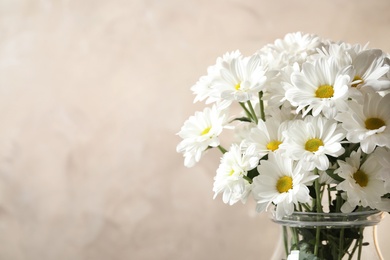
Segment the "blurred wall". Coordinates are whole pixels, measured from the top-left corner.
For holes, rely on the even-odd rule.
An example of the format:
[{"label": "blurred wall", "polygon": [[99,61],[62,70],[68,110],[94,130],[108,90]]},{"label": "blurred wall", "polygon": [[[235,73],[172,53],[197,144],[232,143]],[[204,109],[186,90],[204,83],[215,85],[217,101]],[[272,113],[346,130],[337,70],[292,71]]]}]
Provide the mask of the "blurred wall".
[{"label": "blurred wall", "polygon": [[[212,181],[220,156],[212,150],[195,168],[185,169],[181,155],[174,152],[179,139],[176,135],[185,119],[201,108],[201,104],[194,104],[190,88],[214,61],[225,52],[239,49],[248,56],[264,45],[295,31],[314,33],[326,38],[364,44],[390,51],[390,2],[386,0],[326,1],[190,0],[186,1],[172,0],[52,0],[0,0],[0,260],[100,259],[269,259],[278,236],[278,229],[266,216],[255,214],[254,204],[226,206],[220,198],[212,199]],[[390,250],[386,243],[389,239],[390,216],[379,226],[379,235],[385,259],[390,258]]]}]

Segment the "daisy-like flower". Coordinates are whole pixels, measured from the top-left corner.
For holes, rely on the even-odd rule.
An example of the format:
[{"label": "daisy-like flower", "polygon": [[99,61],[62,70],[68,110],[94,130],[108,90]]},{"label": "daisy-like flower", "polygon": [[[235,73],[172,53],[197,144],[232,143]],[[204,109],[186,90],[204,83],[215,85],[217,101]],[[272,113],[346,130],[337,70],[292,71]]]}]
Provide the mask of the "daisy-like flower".
[{"label": "daisy-like flower", "polygon": [[351,72],[353,78],[352,87],[358,88],[362,88],[368,86],[372,88],[377,91],[385,90],[390,88],[390,80],[382,77],[389,71],[389,66],[386,64],[384,62],[385,57],[382,51],[377,49],[373,49],[360,52],[352,61],[353,69]]},{"label": "daisy-like flower", "polygon": [[340,42],[336,43],[332,42],[319,49],[318,52],[318,57],[323,57],[330,58],[330,57],[336,61],[340,68],[341,67],[346,67],[353,64],[352,63],[352,62],[358,55],[360,53],[367,49],[367,44],[364,46],[358,45],[360,44],[353,45],[344,42]]},{"label": "daisy-like flower", "polygon": [[317,35],[313,34],[305,34],[301,32],[294,33],[289,33],[285,35],[283,39],[278,39],[272,44],[267,45],[258,52],[264,55],[272,53],[274,58],[275,56],[279,62],[279,69],[287,65],[291,65],[296,62],[300,64],[306,60],[312,54],[316,53],[316,49],[321,47],[323,43]]},{"label": "daisy-like flower", "polygon": [[388,175],[390,176],[390,150],[387,148],[381,147],[377,147],[379,148],[375,149],[374,153],[378,159],[379,162],[386,171],[388,171]]},{"label": "daisy-like flower", "polygon": [[205,103],[208,104],[215,102],[220,101],[220,98],[214,87],[215,83],[220,77],[220,71],[223,66],[229,66],[232,60],[234,60],[243,55],[237,50],[233,52],[227,52],[221,57],[217,58],[216,64],[207,68],[207,75],[200,77],[200,78],[195,85],[190,88],[195,96],[194,102],[206,100]]},{"label": "daisy-like flower", "polygon": [[291,156],[292,159],[304,161],[308,166],[309,170],[316,168],[320,170],[327,170],[330,164],[328,156],[337,157],[344,153],[345,149],[341,145],[341,141],[345,138],[345,133],[335,120],[327,119],[321,116],[316,117],[308,116],[301,120],[293,121],[287,132],[285,132],[286,140],[280,147],[285,151],[287,156]]},{"label": "daisy-like flower", "polygon": [[296,63],[292,66],[286,66],[280,70],[278,76],[274,80],[270,80],[267,84],[267,91],[264,95],[264,100],[266,100],[268,106],[279,108],[281,106],[287,106],[285,105],[291,106],[291,104],[286,100],[285,93],[288,88],[292,87],[291,80],[291,74],[294,72],[299,72],[301,67]]},{"label": "daisy-like flower", "polygon": [[390,193],[390,150],[386,148],[382,147],[377,147],[379,148],[376,148],[373,154],[375,155],[382,167],[382,178],[385,182],[385,187],[387,192]]},{"label": "daisy-like flower", "polygon": [[349,109],[345,112],[340,113],[336,116],[336,120],[342,122],[342,126],[347,132],[346,138],[353,143],[360,143],[363,152],[368,153],[372,153],[376,146],[385,147],[390,148],[390,94],[383,96],[377,93],[365,93],[363,104],[352,101],[348,102]]},{"label": "daisy-like flower", "polygon": [[220,78],[216,80],[214,87],[221,98],[230,101],[246,102],[258,96],[258,92],[262,90],[266,81],[266,68],[262,64],[261,59],[259,55],[252,55],[252,56],[243,58],[241,56],[234,59],[229,63],[223,63],[220,72]]},{"label": "daisy-like flower", "polygon": [[216,175],[214,178],[214,182],[213,191],[215,192],[214,199],[216,198],[218,194],[223,193],[223,202],[232,205],[239,201],[245,203],[250,192],[252,185],[246,177],[248,172],[253,169],[258,165],[259,159],[258,155],[255,152],[254,146],[251,146],[245,149],[242,145],[232,144],[230,150],[223,155]]},{"label": "daisy-like flower", "polygon": [[287,89],[286,94],[286,98],[293,106],[297,107],[297,112],[303,111],[304,116],[310,112],[315,116],[319,115],[322,111],[323,115],[328,118],[332,118],[336,115],[338,111],[342,111],[346,110],[346,102],[348,98],[348,91],[350,82],[349,67],[342,69],[340,69],[335,60],[331,58],[321,58],[312,63],[307,62],[302,65],[302,71],[292,73],[291,78],[292,87]]},{"label": "daisy-like flower", "polygon": [[373,155],[369,155],[362,165],[361,162],[362,158],[360,148],[357,152],[353,151],[350,156],[344,161],[338,160],[339,168],[334,172],[336,173],[345,180],[338,184],[336,188],[338,190],[344,191],[346,193],[347,201],[342,205],[341,210],[342,212],[347,213],[351,212],[358,206],[377,208],[381,201],[381,197],[386,193],[384,185],[384,182],[381,177],[381,166]]},{"label": "daisy-like flower", "polygon": [[279,219],[286,215],[291,215],[294,210],[294,205],[298,205],[298,203],[306,203],[310,201],[309,189],[307,188],[318,176],[304,169],[302,164],[294,162],[293,160],[278,153],[270,153],[268,160],[261,160],[260,164],[257,168],[259,175],[253,179],[253,185],[252,192],[257,203],[256,209],[259,212],[265,211],[272,202],[276,205],[276,217]]},{"label": "daisy-like flower", "polygon": [[265,116],[266,120],[270,120],[270,119],[279,121],[280,122],[288,121],[293,120],[302,119],[301,115],[297,115],[294,110],[288,102],[286,102],[282,105],[276,106],[267,106],[265,113]]},{"label": "daisy-like flower", "polygon": [[[384,63],[388,66],[390,66],[390,54],[387,54],[385,58],[384,59]],[[385,74],[387,75],[384,75],[385,78],[390,80],[390,68],[389,71]]]},{"label": "daisy-like flower", "polygon": [[288,121],[281,122],[273,118],[269,118],[269,119],[265,121],[261,120],[258,121],[257,127],[252,128],[250,133],[247,138],[247,143],[255,145],[257,153],[259,154],[260,158],[271,152],[279,151],[279,146],[283,143],[284,139],[283,133],[288,129]]},{"label": "daisy-like flower", "polygon": [[184,165],[191,168],[195,163],[199,161],[203,153],[210,147],[215,147],[219,146],[220,142],[218,137],[222,131],[227,121],[227,116],[225,112],[218,109],[216,105],[211,108],[207,107],[201,112],[198,111],[185,122],[178,134],[183,140],[177,145],[177,152],[183,153],[185,158]]},{"label": "daisy-like flower", "polygon": [[215,79],[215,76],[210,74],[205,76],[200,77],[196,84],[191,87],[191,89],[196,96],[195,95],[194,103],[197,102],[201,101],[206,100],[205,103],[208,104],[215,102],[219,100],[219,98],[214,95],[215,90],[213,88],[213,84],[212,84]]}]

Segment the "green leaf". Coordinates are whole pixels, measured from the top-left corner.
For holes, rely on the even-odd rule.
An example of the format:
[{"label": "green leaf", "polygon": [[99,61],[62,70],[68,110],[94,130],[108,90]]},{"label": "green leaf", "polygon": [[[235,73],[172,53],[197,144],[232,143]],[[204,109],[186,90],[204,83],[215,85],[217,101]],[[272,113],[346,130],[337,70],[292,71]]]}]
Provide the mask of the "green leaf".
[{"label": "green leaf", "polygon": [[326,172],[330,177],[339,182],[341,182],[345,180],[337,174],[334,173],[334,170],[327,170]]},{"label": "green leaf", "polygon": [[299,260],[320,260],[320,258],[319,258],[312,253],[312,246],[308,243],[302,242],[302,240],[299,244]]},{"label": "green leaf", "polygon": [[309,195],[314,199],[316,199],[316,191],[314,186],[312,185],[308,187],[309,189]]},{"label": "green leaf", "polygon": [[258,170],[257,172],[257,168],[255,168],[253,169],[249,171],[248,170],[247,177],[248,177],[253,180],[253,178],[254,178],[259,175]]},{"label": "green leaf", "polygon": [[237,121],[248,122],[253,122],[247,117],[237,117],[239,118],[235,118],[229,122]]}]

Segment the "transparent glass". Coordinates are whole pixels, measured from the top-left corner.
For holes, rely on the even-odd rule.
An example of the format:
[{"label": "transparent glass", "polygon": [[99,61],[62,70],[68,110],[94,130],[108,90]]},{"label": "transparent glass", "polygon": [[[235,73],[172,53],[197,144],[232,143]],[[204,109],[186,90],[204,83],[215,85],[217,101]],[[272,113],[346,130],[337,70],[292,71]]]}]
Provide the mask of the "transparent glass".
[{"label": "transparent glass", "polygon": [[278,220],[273,212],[271,216],[272,220],[281,225],[281,231],[280,240],[273,255],[273,260],[289,259],[326,260],[346,260],[344,259],[370,260],[383,259],[378,245],[376,233],[376,225],[382,220],[384,216],[383,212],[377,211],[363,211],[345,214],[343,213],[316,213],[296,212],[289,216],[286,216]]}]

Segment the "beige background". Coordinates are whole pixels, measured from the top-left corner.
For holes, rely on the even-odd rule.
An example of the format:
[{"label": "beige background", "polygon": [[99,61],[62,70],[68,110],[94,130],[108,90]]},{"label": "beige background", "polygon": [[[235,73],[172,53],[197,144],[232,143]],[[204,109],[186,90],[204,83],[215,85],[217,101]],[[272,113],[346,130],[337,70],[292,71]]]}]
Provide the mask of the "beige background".
[{"label": "beige background", "polygon": [[[255,215],[253,203],[231,207],[223,204],[220,198],[212,200],[212,179],[219,160],[218,151],[212,151],[195,168],[183,168],[183,158],[174,151],[179,140],[176,135],[185,119],[204,106],[192,103],[193,97],[190,88],[214,61],[225,52],[240,49],[246,56],[289,32],[301,31],[315,33],[326,38],[364,44],[390,51],[390,0],[325,1],[207,0],[52,0],[0,0],[0,260],[100,259],[269,259],[279,230],[265,215]],[[390,216],[380,226],[379,234],[385,259],[390,259],[389,238]]]}]

